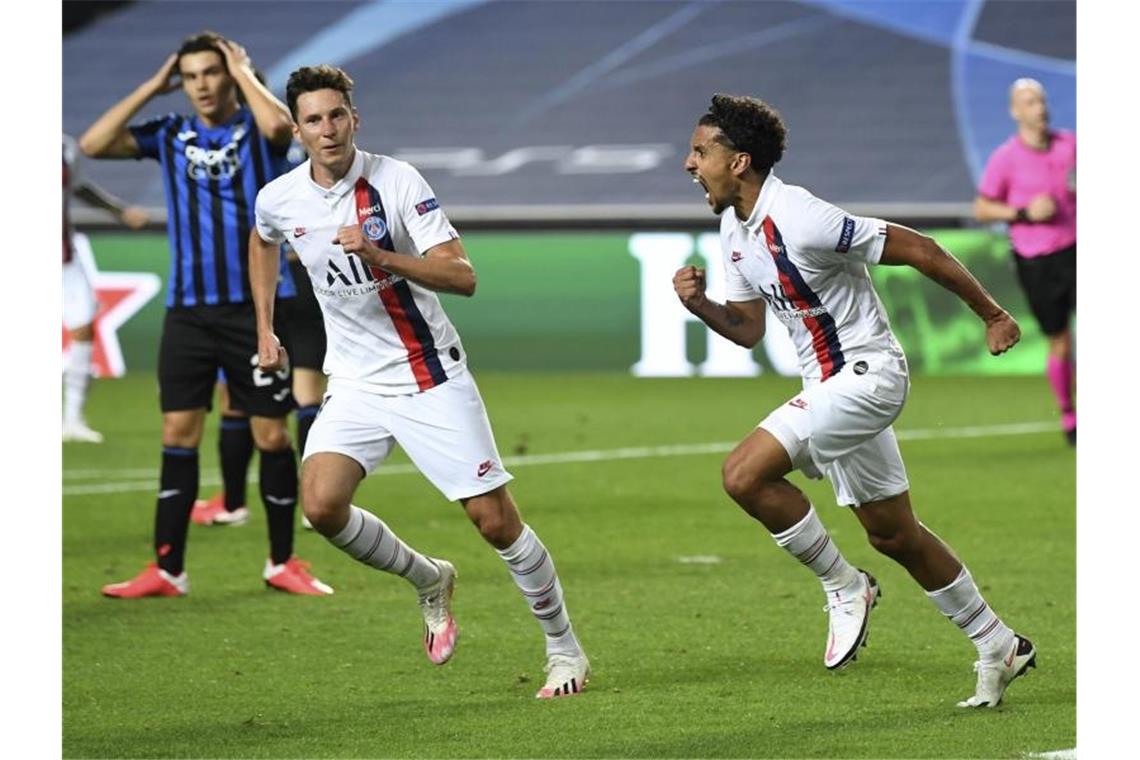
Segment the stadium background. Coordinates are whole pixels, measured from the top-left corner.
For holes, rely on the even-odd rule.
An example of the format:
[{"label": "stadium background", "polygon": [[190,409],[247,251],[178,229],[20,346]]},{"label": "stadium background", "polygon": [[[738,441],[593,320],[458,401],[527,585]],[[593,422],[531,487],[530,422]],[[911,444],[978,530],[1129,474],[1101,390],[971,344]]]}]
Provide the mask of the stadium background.
[{"label": "stadium background", "polygon": [[[525,512],[555,553],[597,674],[585,699],[542,713],[527,701],[538,677],[534,633],[494,558],[399,455],[360,494],[409,539],[461,563],[464,648],[448,670],[427,670],[413,647],[417,615],[402,587],[378,581],[308,533],[298,537],[299,550],[339,591],[319,612],[253,585],[264,539],[259,508],[246,532],[191,530],[194,595],[185,604],[121,607],[97,597],[97,585],[132,574],[149,551],[157,435],[153,371],[168,256],[162,226],[127,235],[95,214],[77,214],[109,289],[158,293],[118,327],[127,377],[93,387],[90,413],[110,445],[65,448],[63,478],[63,748],[65,756],[549,756],[552,741],[565,756],[1009,756],[1075,746],[1076,736],[1074,457],[1055,432],[1048,388],[1039,374],[1044,348],[1016,287],[1003,232],[969,222],[974,182],[988,151],[1013,131],[1005,107],[1009,81],[1031,75],[1046,83],[1055,126],[1075,127],[1075,3],[1071,2],[806,2],[289,2],[64,3],[62,127],[73,135],[150,74],[183,36],[207,27],[242,41],[278,92],[293,66],[320,60],[343,64],[357,80],[363,147],[404,157],[420,166],[462,234],[480,273],[480,296],[446,303],[471,355]],[[998,715],[962,718],[951,707],[970,684],[969,649],[900,571],[863,544],[824,483],[801,483],[851,560],[874,567],[888,590],[867,658],[837,678],[818,667],[822,620],[813,587],[721,495],[716,475],[725,450],[760,413],[794,392],[791,378],[650,380],[629,377],[644,355],[645,256],[698,255],[717,222],[680,167],[692,125],[714,90],[755,94],[775,102],[790,125],[790,148],[778,174],[856,213],[878,215],[932,232],[969,265],[1027,328],[1024,343],[999,361],[982,355],[980,326],[954,298],[907,272],[872,272],[917,375],[899,433],[924,520],[964,553],[995,608],[1032,628],[1043,662]],[[149,162],[85,162],[89,177],[163,218],[159,174]],[[708,352],[703,328],[684,326],[687,371],[700,374]],[[218,485],[211,428],[202,444],[204,493]],[[637,459],[639,450],[678,443],[705,454]],[[185,109],[182,95],[152,101],[139,117]],[[629,605],[662,624],[648,644]],[[760,347],[753,354],[765,372],[778,369]],[[681,563],[714,552],[719,565]],[[1019,377],[968,377],[994,371]],[[828,716],[824,699],[844,708]]]},{"label": "stadium background", "polygon": [[[790,128],[789,152],[776,171],[852,212],[877,215],[933,232],[971,267],[1026,328],[1024,343],[1008,360],[991,364],[970,331],[971,317],[949,296],[911,272],[873,271],[896,330],[917,373],[1037,373],[1044,359],[1044,343],[1016,286],[1003,230],[975,227],[969,220],[973,189],[985,158],[1011,131],[1006,104],[1007,85],[1018,76],[1034,76],[1047,86],[1054,126],[1075,128],[1075,4],[1067,2],[491,2],[452,0],[445,2],[291,3],[267,25],[264,4],[171,2],[82,4],[108,7],[65,35],[63,46],[63,126],[78,135],[108,106],[152,72],[176,42],[191,31],[209,27],[243,42],[279,94],[290,70],[306,61],[343,63],[359,83],[355,98],[363,120],[359,145],[412,161],[425,175],[467,242],[490,297],[446,304],[480,369],[623,370],[645,359],[644,324],[679,309],[665,297],[659,311],[637,309],[650,288],[669,291],[668,281],[643,282],[629,243],[633,234],[669,230],[697,235],[716,230],[716,220],[680,168],[691,127],[715,91],[759,94],[779,107]],[[165,214],[161,179],[150,162],[86,162],[88,176],[122,197],[153,209],[158,232]],[[165,236],[93,235],[99,270],[166,273]],[[162,294],[118,329],[127,367],[153,368]],[[696,373],[707,352],[703,328],[691,325],[685,349]],[[177,92],[151,101],[140,118],[185,107]],[[80,227],[96,233],[113,225],[96,211],[78,209]],[[760,368],[774,368],[764,346],[752,352]]]}]

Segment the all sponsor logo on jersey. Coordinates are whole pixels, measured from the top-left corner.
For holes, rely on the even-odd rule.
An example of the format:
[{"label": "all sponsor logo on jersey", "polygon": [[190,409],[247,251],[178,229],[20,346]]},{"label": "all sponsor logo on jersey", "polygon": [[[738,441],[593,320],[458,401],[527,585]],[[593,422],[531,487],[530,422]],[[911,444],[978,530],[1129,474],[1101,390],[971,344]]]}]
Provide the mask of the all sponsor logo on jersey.
[{"label": "all sponsor logo on jersey", "polygon": [[804,309],[797,308],[775,284],[768,284],[768,290],[761,290],[760,293],[771,309],[774,316],[785,324],[789,324],[812,317],[817,317],[828,313],[826,306],[821,305]]},{"label": "all sponsor logo on jersey", "polygon": [[372,269],[353,254],[346,254],[346,264],[339,264],[331,259],[327,262],[326,273],[327,289],[314,285],[314,291],[323,295],[340,298],[374,294],[378,290],[393,286],[401,278],[386,272],[383,277],[377,278]]},{"label": "all sponsor logo on jersey", "polygon": [[387,234],[387,227],[383,219],[377,216],[370,216],[362,222],[363,231],[368,238],[373,241],[379,241]]},{"label": "all sponsor logo on jersey", "polygon": [[417,213],[421,216],[431,211],[439,208],[437,198],[433,197],[419,203],[415,206]]}]

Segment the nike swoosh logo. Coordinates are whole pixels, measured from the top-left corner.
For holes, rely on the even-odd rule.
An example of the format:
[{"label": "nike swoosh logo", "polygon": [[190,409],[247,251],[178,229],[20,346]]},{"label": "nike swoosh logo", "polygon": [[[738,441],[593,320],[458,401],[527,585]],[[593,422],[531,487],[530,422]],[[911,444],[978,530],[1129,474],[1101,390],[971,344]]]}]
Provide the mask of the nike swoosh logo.
[{"label": "nike swoosh logo", "polygon": [[830,661],[834,654],[834,650],[835,638],[834,634],[831,634],[826,655],[826,659]]},{"label": "nike swoosh logo", "polygon": [[160,490],[158,493],[158,499],[166,499],[181,493],[180,489],[168,489],[166,490]]},{"label": "nike swoosh logo", "polygon": [[1013,647],[1007,657],[1004,661],[1005,666],[1008,668],[1012,666],[1017,649],[1017,643],[1015,639]]},{"label": "nike swoosh logo", "polygon": [[287,497],[283,498],[265,494],[264,499],[273,504],[285,506],[295,503],[295,498],[291,498]]}]

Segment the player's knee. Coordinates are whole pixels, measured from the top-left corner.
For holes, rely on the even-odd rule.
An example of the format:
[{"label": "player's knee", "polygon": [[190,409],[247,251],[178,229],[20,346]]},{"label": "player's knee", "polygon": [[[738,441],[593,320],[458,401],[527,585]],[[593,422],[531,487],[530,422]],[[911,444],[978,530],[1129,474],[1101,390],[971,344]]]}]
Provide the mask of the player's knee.
[{"label": "player's knee", "polygon": [[918,536],[914,531],[900,528],[893,530],[868,531],[868,541],[875,550],[891,558],[898,559],[911,555],[917,547]]},{"label": "player's knee", "polygon": [[727,494],[739,503],[753,500],[762,493],[762,479],[755,471],[747,467],[740,461],[731,457],[725,461],[722,470],[722,485]]},{"label": "player's knee", "polygon": [[326,536],[333,536],[342,529],[347,519],[350,502],[330,489],[324,488],[311,479],[303,481],[301,492],[303,513],[317,531]]},{"label": "player's knee", "polygon": [[200,442],[202,432],[201,427],[192,417],[180,415],[165,415],[163,419],[162,432],[162,442],[164,447],[197,448]]},{"label": "player's knee", "polygon": [[497,548],[506,548],[517,538],[521,528],[521,519],[511,503],[488,496],[469,501],[465,506],[468,515],[485,540]]},{"label": "player's knee", "polygon": [[278,419],[265,420],[251,426],[255,445],[260,451],[276,452],[289,448],[291,441],[284,418]]}]

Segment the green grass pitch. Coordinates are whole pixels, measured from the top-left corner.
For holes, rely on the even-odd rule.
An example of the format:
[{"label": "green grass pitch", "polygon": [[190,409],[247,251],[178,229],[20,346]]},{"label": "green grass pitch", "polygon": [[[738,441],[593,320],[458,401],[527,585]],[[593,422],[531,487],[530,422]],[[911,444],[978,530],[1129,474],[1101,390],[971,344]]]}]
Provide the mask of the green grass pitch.
[{"label": "green grass pitch", "polygon": [[[550,704],[532,699],[542,680],[543,638],[500,561],[461,514],[417,474],[374,474],[357,496],[416,548],[452,560],[461,573],[453,606],[462,633],[455,657],[442,669],[429,664],[420,647],[421,620],[411,587],[354,562],[312,533],[298,530],[297,551],[337,593],[329,598],[298,598],[266,590],[259,576],[267,553],[264,515],[253,482],[248,493],[254,518],[244,528],[191,528],[187,562],[193,591],[187,599],[107,600],[98,587],[134,575],[149,558],[159,451],[159,419],[154,377],[141,374],[93,385],[88,418],[108,439],[102,446],[65,445],[63,516],[63,755],[69,757],[1009,757],[1075,747],[1075,458],[1058,431],[969,437],[917,437],[902,443],[917,514],[960,553],[995,610],[1038,645],[1038,668],[1012,686],[998,711],[964,712],[954,702],[972,693],[974,650],[900,568],[871,549],[853,517],[834,505],[829,485],[796,476],[850,561],[875,573],[885,594],[872,619],[869,646],[847,670],[831,674],[821,665],[827,627],[819,585],[723,494],[719,479],[722,452],[513,466],[515,499],[556,560],[575,627],[592,660],[594,676],[584,695]],[[649,446],[736,441],[797,386],[786,378],[642,380],[617,375],[477,375],[504,457]],[[1042,378],[917,378],[897,430],[943,433],[966,427],[1050,421],[1056,414]],[[217,483],[215,416],[202,447],[204,483]],[[717,556],[717,564],[684,564],[678,557]]]}]

